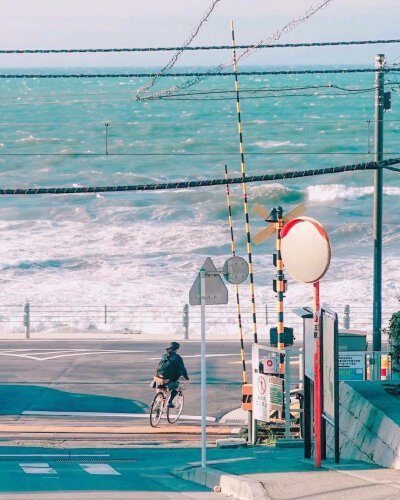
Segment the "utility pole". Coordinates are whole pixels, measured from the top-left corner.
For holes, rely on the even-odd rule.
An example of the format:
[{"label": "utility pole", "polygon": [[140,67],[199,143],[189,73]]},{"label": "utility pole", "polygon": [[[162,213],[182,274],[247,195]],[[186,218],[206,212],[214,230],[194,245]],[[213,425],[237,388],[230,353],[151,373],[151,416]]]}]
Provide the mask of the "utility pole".
[{"label": "utility pole", "polygon": [[[382,284],[382,212],[383,190],[383,170],[381,167],[374,170],[374,283],[373,306],[373,351],[381,351],[381,346]],[[384,104],[384,73],[383,71],[385,60],[383,53],[375,55],[375,119],[374,142],[374,161],[379,162],[383,160],[383,126]],[[379,377],[379,366],[376,366],[375,379]]]}]

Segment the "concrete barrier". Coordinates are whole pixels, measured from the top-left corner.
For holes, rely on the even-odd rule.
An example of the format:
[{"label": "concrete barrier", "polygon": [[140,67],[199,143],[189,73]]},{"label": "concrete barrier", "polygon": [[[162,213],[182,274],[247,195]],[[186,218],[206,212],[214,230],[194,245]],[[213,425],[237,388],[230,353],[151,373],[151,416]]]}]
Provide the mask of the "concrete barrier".
[{"label": "concrete barrier", "polygon": [[[341,382],[340,387],[340,458],[354,459],[382,466],[400,470],[400,397],[389,394],[385,387],[396,385],[392,382],[381,382],[370,381],[366,382]],[[333,456],[333,428],[327,425],[327,436],[328,456]]]},{"label": "concrete barrier", "polygon": [[219,471],[209,467],[184,467],[172,471],[173,474],[182,479],[191,481],[202,485],[212,489],[219,487],[221,493],[243,500],[271,500],[262,483],[248,478],[243,478],[239,476]]}]

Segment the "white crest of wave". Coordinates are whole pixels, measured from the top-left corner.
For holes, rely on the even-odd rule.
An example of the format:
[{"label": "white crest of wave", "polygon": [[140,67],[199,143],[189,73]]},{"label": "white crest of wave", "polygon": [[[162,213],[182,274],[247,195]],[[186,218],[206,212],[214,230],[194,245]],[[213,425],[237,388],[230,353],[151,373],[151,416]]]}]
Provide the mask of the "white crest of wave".
[{"label": "white crest of wave", "polygon": [[[365,186],[361,187],[347,186],[343,184],[327,184],[325,185],[316,185],[307,187],[307,196],[310,201],[324,202],[325,201],[332,201],[340,199],[353,200],[373,195],[374,191],[374,186]],[[400,196],[400,187],[384,187],[383,190],[384,194],[390,196]]]},{"label": "white crest of wave", "polygon": [[257,141],[253,143],[251,143],[252,146],[256,146],[265,149],[279,147],[285,146],[294,147],[303,147],[307,145],[303,143],[293,143],[290,141],[271,141],[273,140],[264,141],[260,140],[262,141]]}]

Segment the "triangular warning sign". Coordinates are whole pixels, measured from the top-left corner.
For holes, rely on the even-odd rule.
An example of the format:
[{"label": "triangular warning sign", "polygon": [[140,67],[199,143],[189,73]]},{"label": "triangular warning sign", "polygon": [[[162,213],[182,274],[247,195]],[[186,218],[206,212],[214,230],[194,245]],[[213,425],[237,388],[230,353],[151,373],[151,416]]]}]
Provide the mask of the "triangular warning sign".
[{"label": "triangular warning sign", "polygon": [[[220,275],[218,274],[214,274],[205,276],[205,305],[209,305],[228,304],[228,291]],[[200,305],[200,272],[196,278],[189,292],[189,305]],[[207,257],[202,267],[207,271],[212,272],[217,270],[211,258]]]}]

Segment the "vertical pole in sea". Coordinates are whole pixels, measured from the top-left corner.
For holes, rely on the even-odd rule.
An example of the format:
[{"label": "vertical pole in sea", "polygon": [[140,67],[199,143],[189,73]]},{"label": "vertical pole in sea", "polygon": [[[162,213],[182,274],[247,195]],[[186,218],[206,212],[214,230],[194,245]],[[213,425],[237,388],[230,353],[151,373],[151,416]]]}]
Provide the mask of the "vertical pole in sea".
[{"label": "vertical pole in sea", "polygon": [[[236,299],[237,307],[238,322],[239,332],[240,346],[242,365],[242,383],[247,385],[247,378],[245,356],[242,324],[240,303],[239,288],[238,284],[235,284]],[[234,237],[231,204],[229,185],[228,183],[226,186],[229,226],[231,239],[231,245],[232,257],[235,257],[236,254]],[[228,180],[228,172],[226,164],[225,167],[225,179]]]},{"label": "vertical pole in sea", "polygon": [[256,313],[255,304],[254,281],[252,258],[251,240],[250,236],[249,215],[248,206],[247,189],[245,179],[246,174],[245,169],[245,164],[243,142],[242,124],[241,119],[240,102],[238,81],[236,51],[235,43],[234,24],[232,20],[231,22],[233,57],[233,65],[235,81],[236,102],[237,108],[238,129],[239,135],[239,143],[241,162],[241,171],[243,179],[242,188],[243,188],[244,204],[245,219],[247,242],[249,273],[251,296],[252,315],[253,323],[254,344],[258,342],[257,335]]},{"label": "vertical pole in sea", "polygon": [[[373,351],[381,351],[382,282],[382,213],[383,191],[383,169],[380,167],[374,171],[374,282],[373,305]],[[384,74],[383,70],[385,59],[383,54],[377,54],[375,57],[375,67],[377,71],[375,73],[375,120],[374,143],[374,161],[379,162],[383,160],[383,127],[384,105]],[[379,366],[374,367],[374,379],[378,378],[379,374]]]}]

